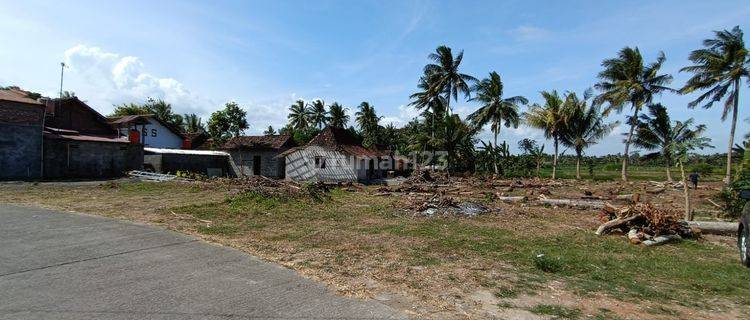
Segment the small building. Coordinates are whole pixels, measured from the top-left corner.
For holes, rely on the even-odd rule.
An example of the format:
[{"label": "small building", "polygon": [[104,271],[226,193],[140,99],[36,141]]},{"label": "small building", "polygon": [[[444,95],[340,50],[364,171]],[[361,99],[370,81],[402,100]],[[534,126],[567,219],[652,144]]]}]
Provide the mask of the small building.
[{"label": "small building", "polygon": [[30,98],[28,92],[15,88],[0,89],[0,180],[34,180],[42,177],[42,170],[43,140],[42,136],[45,108],[43,104],[34,99]]},{"label": "small building", "polygon": [[125,137],[120,137],[118,131],[108,124],[107,119],[95,110],[76,97],[62,99],[46,100],[46,111],[44,135],[44,167],[43,178],[48,179],[106,178],[122,176],[126,171],[143,169],[143,146],[137,141],[132,141]]},{"label": "small building", "polygon": [[211,177],[233,176],[233,172],[230,169],[229,153],[221,151],[199,150],[169,149],[162,148],[144,148],[144,169],[150,171],[161,173],[168,173],[175,174],[179,172],[199,173]]},{"label": "small building", "polygon": [[135,133],[141,144],[145,147],[158,148],[183,149],[185,145],[186,138],[179,128],[177,128],[170,124],[160,120],[155,115],[148,114],[144,115],[132,115],[116,117],[110,117],[108,120],[109,124],[117,129],[120,135],[126,137],[132,137]]},{"label": "small building", "polygon": [[267,135],[263,136],[244,136],[232,138],[220,148],[226,151],[231,155],[231,166],[236,176],[248,176],[257,175],[275,178],[284,178],[285,174],[285,161],[283,157],[278,157],[280,154],[296,145],[294,141],[290,135]]},{"label": "small building", "polygon": [[366,182],[376,179],[383,178],[387,168],[382,167],[390,167],[391,162],[387,152],[375,149],[365,148],[361,143],[349,130],[345,129],[328,127],[322,131],[306,145],[290,149],[280,155],[285,158],[285,175],[287,179],[302,181],[347,182]]}]

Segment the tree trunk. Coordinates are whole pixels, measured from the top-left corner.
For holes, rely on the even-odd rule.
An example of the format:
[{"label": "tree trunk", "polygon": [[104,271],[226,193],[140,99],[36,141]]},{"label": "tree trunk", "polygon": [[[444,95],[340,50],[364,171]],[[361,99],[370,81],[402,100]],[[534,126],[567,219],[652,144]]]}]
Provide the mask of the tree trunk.
[{"label": "tree trunk", "polygon": [[554,142],[554,153],[553,160],[552,177],[551,177],[553,180],[556,179],[556,172],[558,160],[558,139],[556,136],[553,138]]},{"label": "tree trunk", "polygon": [[627,181],[627,170],[629,158],[629,148],[632,140],[634,129],[637,123],[635,120],[637,119],[639,108],[634,102],[633,107],[634,109],[633,122],[630,127],[626,142],[625,147],[622,163],[622,168],[621,175],[622,181]]},{"label": "tree trunk", "polygon": [[727,161],[726,176],[724,182],[728,185],[731,181],[732,152],[732,148],[734,144],[734,139],[738,109],[739,93],[740,80],[736,78],[734,85],[734,97],[732,115],[732,122],[730,132],[729,143],[727,155]]},{"label": "tree trunk", "polygon": [[[496,158],[494,152],[493,155],[493,159],[494,173],[497,175],[499,172],[498,163],[498,159]],[[498,143],[497,145],[498,131],[499,131],[496,127],[493,131],[494,135],[494,141],[495,151],[498,151]]]},{"label": "tree trunk", "polygon": [[536,167],[536,177],[539,178],[540,176],[540,174],[541,162],[537,160]]},{"label": "tree trunk", "polygon": [[581,179],[580,169],[581,155],[581,154],[577,152],[576,161],[576,179],[579,180]]},{"label": "tree trunk", "polygon": [[666,167],[667,182],[671,183],[673,182],[673,178],[672,178],[670,169],[671,167],[671,158],[669,155],[665,155]]},{"label": "tree trunk", "polygon": [[685,174],[684,167],[682,161],[678,160],[678,164],[680,169],[683,186],[684,191],[685,209],[685,219],[686,221],[690,221],[693,219],[689,195],[689,187]]}]

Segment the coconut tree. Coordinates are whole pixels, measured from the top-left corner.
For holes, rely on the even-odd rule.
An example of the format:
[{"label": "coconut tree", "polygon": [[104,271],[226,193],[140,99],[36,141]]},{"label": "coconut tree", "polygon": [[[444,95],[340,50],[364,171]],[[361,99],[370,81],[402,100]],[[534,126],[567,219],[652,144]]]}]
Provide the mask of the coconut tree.
[{"label": "coconut tree", "polygon": [[729,184],[731,177],[732,147],[733,147],[738,111],[740,88],[742,80],[750,75],[750,65],[748,53],[743,40],[743,31],[736,25],[732,30],[714,31],[715,38],[703,40],[704,48],[692,51],[689,58],[695,65],[682,68],[681,72],[689,72],[694,74],[680,91],[685,94],[697,91],[705,91],[695,100],[687,104],[691,109],[701,104],[703,108],[711,108],[715,102],[724,101],[722,116],[722,121],[726,120],[730,112],[732,116],[728,146],[725,182]]},{"label": "coconut tree", "polygon": [[[687,181],[684,168],[684,163],[687,162],[690,155],[695,149],[713,148],[710,144],[711,139],[701,136],[702,131],[698,131],[697,133],[679,141],[674,141],[669,145],[670,152],[674,157],[677,165],[680,170],[684,193],[685,207],[685,220],[689,221],[693,219],[693,214],[691,208],[689,187]],[[677,121],[675,126],[682,126],[683,124]]]},{"label": "coconut tree", "polygon": [[359,106],[359,110],[355,114],[355,120],[361,131],[364,138],[364,144],[368,146],[374,145],[377,141],[377,134],[379,127],[378,123],[381,117],[377,116],[377,114],[373,106],[372,106],[367,102],[362,102]]},{"label": "coconut tree", "polygon": [[189,133],[193,133],[204,132],[205,128],[202,122],[202,119],[195,114],[186,114],[183,116],[184,122],[184,131]]},{"label": "coconut tree", "polygon": [[694,120],[691,118],[683,122],[676,122],[672,124],[666,108],[660,104],[652,104],[647,106],[648,114],[642,114],[639,118],[633,142],[635,146],[648,150],[657,150],[652,155],[659,154],[665,159],[667,178],[669,182],[673,181],[671,174],[670,169],[673,164],[673,157],[670,146],[674,143],[679,143],[701,135],[707,128],[703,125],[699,125],[695,128],[690,128],[693,124]]},{"label": "coconut tree", "polygon": [[614,127],[618,125],[618,122],[606,123],[600,105],[588,105],[587,99],[589,95],[587,91],[582,100],[574,93],[567,93],[565,101],[565,108],[568,114],[567,125],[561,137],[561,142],[566,146],[573,149],[576,154],[576,179],[581,179],[580,169],[580,165],[583,153],[585,149],[595,144],[610,133]]},{"label": "coconut tree", "polygon": [[[626,105],[629,105],[633,114],[631,119],[637,119],[639,113],[643,106],[652,102],[654,96],[666,91],[676,91],[666,86],[672,81],[672,76],[668,74],[659,74],[660,69],[666,59],[664,53],[660,52],[655,62],[646,65],[638,48],[625,47],[621,49],[616,58],[607,59],[602,62],[604,69],[597,75],[601,81],[594,86],[601,93],[593,100],[596,105],[608,104],[603,111],[606,116],[613,110],[620,114]],[[630,144],[631,144],[636,123],[632,120],[625,144],[625,148],[622,160],[622,180],[627,182],[627,170]]]},{"label": "coconut tree", "polygon": [[558,160],[559,143],[561,138],[564,133],[567,122],[567,115],[563,100],[556,90],[550,92],[544,91],[540,92],[544,100],[544,105],[535,104],[530,107],[528,111],[522,115],[527,125],[543,130],[545,137],[553,140],[553,156],[552,179],[556,179],[556,171]]},{"label": "coconut tree", "polygon": [[347,108],[345,108],[337,102],[335,102],[329,106],[329,112],[328,110],[329,118],[329,126],[337,128],[345,128],[349,120],[349,115],[346,114]]},{"label": "coconut tree", "polygon": [[[503,84],[499,74],[493,71],[489,75],[489,77],[477,82],[472,89],[475,93],[475,97],[469,100],[481,102],[482,106],[477,110],[468,116],[468,120],[478,129],[480,129],[489,123],[494,136],[494,143],[497,147],[497,139],[502,126],[517,128],[520,122],[519,109],[519,104],[527,104],[528,100],[521,96],[516,96],[508,98],[503,98]],[[498,172],[497,162],[494,166],[496,175]]]},{"label": "coconut tree", "polygon": [[309,126],[310,122],[310,117],[309,110],[307,109],[303,100],[298,100],[290,106],[289,110],[290,112],[288,116],[289,124],[295,129],[305,129]]},{"label": "coconut tree", "polygon": [[308,104],[309,110],[309,119],[312,125],[316,126],[318,129],[322,129],[328,123],[329,119],[328,115],[328,111],[326,110],[324,100],[317,99]]},{"label": "coconut tree", "polygon": [[265,136],[271,136],[276,134],[276,130],[270,125],[268,127],[263,133]]},{"label": "coconut tree", "polygon": [[139,104],[133,103],[124,104],[116,105],[114,110],[111,116],[118,116],[137,115],[142,115],[151,113],[145,106]]},{"label": "coconut tree", "polygon": [[443,45],[436,48],[436,51],[427,57],[435,63],[427,64],[424,68],[424,80],[427,82],[429,95],[443,94],[445,96],[447,105],[446,111],[447,115],[451,113],[450,104],[450,99],[457,101],[459,94],[463,94],[467,99],[470,95],[470,87],[469,83],[476,82],[477,79],[467,74],[461,73],[459,68],[463,58],[463,50],[454,58],[451,48]]}]

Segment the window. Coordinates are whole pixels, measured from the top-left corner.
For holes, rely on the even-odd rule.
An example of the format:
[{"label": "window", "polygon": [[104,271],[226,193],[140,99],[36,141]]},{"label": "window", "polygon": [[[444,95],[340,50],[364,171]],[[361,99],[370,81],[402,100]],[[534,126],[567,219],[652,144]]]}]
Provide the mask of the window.
[{"label": "window", "polygon": [[326,168],[326,160],[324,157],[320,156],[316,156],[315,159],[315,167],[318,168],[322,169]]}]

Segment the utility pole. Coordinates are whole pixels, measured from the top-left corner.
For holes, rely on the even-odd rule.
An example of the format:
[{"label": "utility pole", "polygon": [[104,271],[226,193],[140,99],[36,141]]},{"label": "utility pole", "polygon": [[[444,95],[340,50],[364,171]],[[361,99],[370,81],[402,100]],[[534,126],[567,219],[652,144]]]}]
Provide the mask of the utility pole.
[{"label": "utility pole", "polygon": [[60,88],[59,97],[61,100],[63,93],[63,81],[64,69],[66,66],[64,62],[62,62],[60,63],[61,67],[61,71],[60,84]]}]

